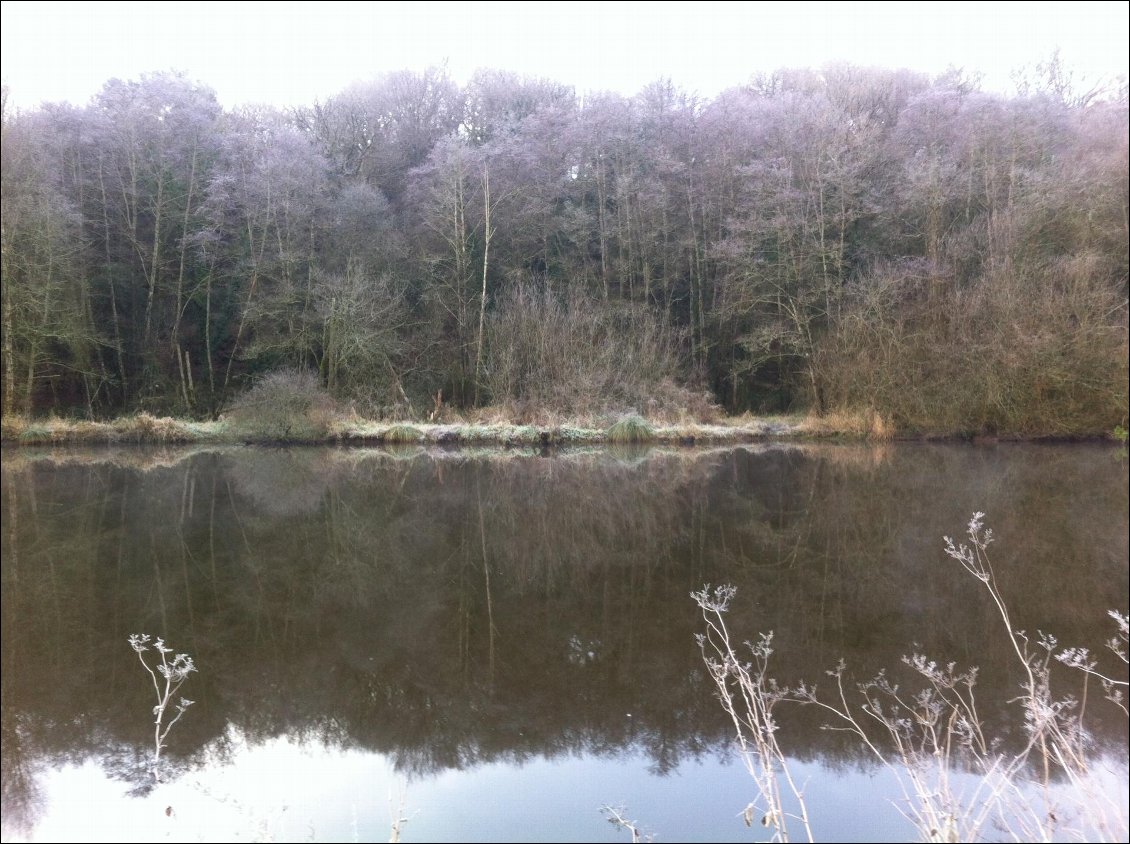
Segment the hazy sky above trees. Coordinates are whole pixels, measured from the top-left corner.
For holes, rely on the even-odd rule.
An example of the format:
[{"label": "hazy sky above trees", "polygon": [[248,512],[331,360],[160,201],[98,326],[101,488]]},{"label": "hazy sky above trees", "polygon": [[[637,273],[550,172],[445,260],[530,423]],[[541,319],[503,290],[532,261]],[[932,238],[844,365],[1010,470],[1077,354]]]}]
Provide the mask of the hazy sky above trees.
[{"label": "hazy sky above trees", "polygon": [[1012,71],[1043,61],[1059,47],[1062,62],[1089,86],[1126,73],[1128,62],[1127,6],[1125,2],[986,2],[628,3],[622,2],[528,3],[176,2],[6,2],[2,3],[2,79],[10,88],[8,104],[27,109],[47,100],[85,104],[109,78],[131,79],[149,71],[178,70],[213,87],[225,107],[254,102],[281,106],[304,105],[333,95],[352,82],[399,69],[419,70],[444,63],[455,81],[465,82],[476,68],[487,67],[554,79],[583,91],[608,90],[630,95],[661,76],[705,97],[747,80],[751,74],[786,67],[817,67],[836,61],[937,73],[952,65],[982,73],[985,88],[1006,92]]}]

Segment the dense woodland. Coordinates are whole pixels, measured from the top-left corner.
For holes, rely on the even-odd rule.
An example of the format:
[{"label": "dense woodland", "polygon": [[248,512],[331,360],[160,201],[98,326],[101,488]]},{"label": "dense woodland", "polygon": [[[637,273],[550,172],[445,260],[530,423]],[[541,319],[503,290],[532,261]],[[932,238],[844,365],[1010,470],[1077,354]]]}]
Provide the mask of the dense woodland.
[{"label": "dense woodland", "polygon": [[632,96],[579,94],[555,82],[484,70],[461,88],[441,70],[393,73],[302,109],[221,108],[211,89],[173,73],[109,81],[87,107],[53,104],[3,112],[3,412],[105,417],[139,410],[213,418],[260,376],[283,369],[314,371],[338,405],[369,416],[418,418],[436,410],[498,406],[516,418],[637,411],[646,415],[752,411],[875,412],[900,430],[1057,434],[1101,431],[1125,423],[1127,411],[1128,89],[1080,94],[1054,60],[1032,73],[1014,97],[989,94],[957,71],[939,78],[847,66],[776,73],[704,101],[661,81]]}]

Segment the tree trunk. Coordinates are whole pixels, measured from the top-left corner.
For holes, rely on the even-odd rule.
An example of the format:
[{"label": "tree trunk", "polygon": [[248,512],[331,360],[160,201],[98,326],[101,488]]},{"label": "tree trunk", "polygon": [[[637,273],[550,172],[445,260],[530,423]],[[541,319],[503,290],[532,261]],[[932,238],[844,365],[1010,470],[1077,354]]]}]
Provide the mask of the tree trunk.
[{"label": "tree trunk", "polygon": [[491,227],[491,212],[489,170],[484,167],[483,174],[484,200],[484,249],[482,279],[476,348],[474,398],[473,403],[476,407],[479,402],[480,376],[482,359],[488,272],[489,249],[493,231]]},{"label": "tree trunk", "polygon": [[104,237],[107,282],[110,295],[111,315],[115,347],[118,365],[118,370],[121,381],[122,401],[124,405],[128,400],[127,376],[124,361],[124,353],[118,313],[115,284],[113,277],[112,257],[107,198],[102,164],[99,160],[98,172],[102,198]]}]

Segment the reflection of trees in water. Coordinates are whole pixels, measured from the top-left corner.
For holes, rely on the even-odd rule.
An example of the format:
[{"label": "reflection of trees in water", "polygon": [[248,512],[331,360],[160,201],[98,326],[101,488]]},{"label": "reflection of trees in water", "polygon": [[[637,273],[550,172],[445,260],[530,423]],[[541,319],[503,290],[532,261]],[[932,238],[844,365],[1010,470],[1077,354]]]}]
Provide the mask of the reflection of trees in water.
[{"label": "reflection of trees in water", "polygon": [[37,721],[28,713],[10,713],[6,702],[0,730],[3,766],[3,774],[0,778],[0,794],[3,810],[3,826],[5,830],[23,836],[30,836],[42,813],[43,797],[37,778],[45,764],[46,752],[37,745],[32,734],[34,726],[25,727],[24,723]]},{"label": "reflection of trees in water", "polygon": [[[972,510],[985,509],[997,534],[997,574],[1022,626],[1054,630],[1064,643],[1096,645],[1106,638],[1105,609],[1126,605],[1126,470],[1103,450],[1084,448],[914,446],[871,448],[739,449],[729,452],[496,458],[320,449],[204,453],[142,471],[106,464],[58,466],[29,463],[5,474],[3,516],[4,813],[32,791],[34,776],[11,780],[8,771],[34,771],[36,758],[106,756],[106,747],[145,749],[149,704],[125,637],[140,628],[171,636],[198,660],[186,694],[198,701],[171,737],[168,758],[186,764],[203,748],[222,749],[229,722],[255,741],[285,733],[391,753],[403,769],[420,773],[496,760],[646,748],[659,772],[728,741],[729,733],[693,644],[699,618],[688,594],[706,582],[733,582],[740,591],[730,618],[743,637],[775,629],[781,678],[817,680],[842,655],[862,679],[883,665],[897,672],[899,657],[917,640],[930,655],[981,665],[982,698],[1005,710],[1016,680],[991,610],[941,553],[941,535],[958,533]],[[797,707],[788,711],[786,747],[800,756],[856,761],[859,748],[819,729],[820,714]],[[37,742],[16,744],[8,739],[10,721],[39,725]],[[104,761],[129,780],[128,752]],[[82,708],[84,729],[69,729],[77,707]],[[1124,744],[1125,721],[1106,734]]]},{"label": "reflection of trees in water", "polygon": [[341,461],[335,460],[333,452],[323,449],[310,449],[261,448],[249,455],[240,454],[226,460],[226,477],[239,495],[247,500],[255,517],[269,520],[308,516],[317,512],[322,504],[322,499],[345,467]]}]

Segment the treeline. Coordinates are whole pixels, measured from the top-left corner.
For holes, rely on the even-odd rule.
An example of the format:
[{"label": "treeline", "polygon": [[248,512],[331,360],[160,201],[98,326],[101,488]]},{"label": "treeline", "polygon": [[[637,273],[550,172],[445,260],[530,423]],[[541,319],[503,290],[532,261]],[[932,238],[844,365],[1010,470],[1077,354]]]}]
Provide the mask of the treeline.
[{"label": "treeline", "polygon": [[331,396],[367,415],[419,416],[437,407],[501,406],[518,416],[635,410],[660,415],[715,402],[730,410],[872,411],[900,429],[1055,434],[1105,430],[1127,419],[1128,95],[1075,96],[1053,62],[1020,96],[985,94],[958,72],[933,79],[907,72],[846,67],[774,73],[705,102],[660,81],[631,98],[608,94],[581,97],[564,85],[488,70],[460,88],[440,70],[395,73],[300,110],[221,109],[212,90],[174,74],[108,82],[88,106],[50,105],[3,114],[3,412],[80,414],[96,417],[137,410],[213,417],[256,376],[281,369],[315,370]]}]

